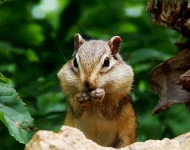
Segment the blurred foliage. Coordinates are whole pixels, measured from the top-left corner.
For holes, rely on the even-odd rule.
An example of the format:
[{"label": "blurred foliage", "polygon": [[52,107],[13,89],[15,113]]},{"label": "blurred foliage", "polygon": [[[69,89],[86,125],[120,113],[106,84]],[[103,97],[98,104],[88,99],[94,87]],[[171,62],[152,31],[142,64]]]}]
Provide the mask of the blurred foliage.
[{"label": "blurred foliage", "polygon": [[[58,131],[63,122],[67,105],[64,95],[61,91],[57,77],[57,72],[65,62],[71,58],[73,51],[73,37],[75,33],[79,33],[86,39],[94,38],[107,40],[116,35],[121,36],[122,40],[121,53],[126,62],[133,67],[135,74],[135,80],[132,95],[138,119],[138,131],[137,140],[142,141],[149,139],[160,139],[166,136],[170,138],[188,131],[190,127],[189,113],[184,105],[176,105],[158,115],[152,116],[151,112],[157,102],[158,97],[152,94],[148,81],[147,75],[154,66],[178,53],[178,49],[174,46],[174,42],[179,38],[179,34],[174,31],[155,25],[151,22],[150,15],[146,11],[146,0],[140,0],[136,1],[130,0],[126,1],[122,0],[90,0],[79,0],[20,0],[9,1],[1,0],[0,9],[0,72],[10,79],[12,84],[26,104],[26,106],[34,119],[36,127],[39,129]],[[12,149],[19,150],[24,148],[24,144],[19,144],[14,138],[9,135],[8,131],[4,125],[0,122],[0,149]]]}]

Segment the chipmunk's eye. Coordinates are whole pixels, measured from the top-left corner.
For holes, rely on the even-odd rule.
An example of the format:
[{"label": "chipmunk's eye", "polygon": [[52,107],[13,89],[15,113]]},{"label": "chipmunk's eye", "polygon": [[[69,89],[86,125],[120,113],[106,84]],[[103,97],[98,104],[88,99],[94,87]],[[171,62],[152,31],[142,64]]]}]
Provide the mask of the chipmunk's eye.
[{"label": "chipmunk's eye", "polygon": [[103,67],[109,67],[110,61],[109,63],[109,58],[107,56],[104,60]]},{"label": "chipmunk's eye", "polygon": [[73,63],[74,67],[78,68],[78,64],[76,58],[74,58]]}]

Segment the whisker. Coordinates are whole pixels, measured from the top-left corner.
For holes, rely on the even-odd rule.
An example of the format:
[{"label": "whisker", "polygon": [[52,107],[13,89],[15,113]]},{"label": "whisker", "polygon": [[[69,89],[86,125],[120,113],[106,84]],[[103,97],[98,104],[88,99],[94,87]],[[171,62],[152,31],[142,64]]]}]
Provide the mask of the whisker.
[{"label": "whisker", "polygon": [[62,56],[66,62],[67,62],[66,56],[65,58],[63,51],[62,53],[62,51],[60,47],[58,48]]},{"label": "whisker", "polygon": [[60,69],[61,67],[61,65],[62,65],[64,64],[60,63],[61,64],[60,66],[50,61],[50,60],[46,61],[53,66]]}]

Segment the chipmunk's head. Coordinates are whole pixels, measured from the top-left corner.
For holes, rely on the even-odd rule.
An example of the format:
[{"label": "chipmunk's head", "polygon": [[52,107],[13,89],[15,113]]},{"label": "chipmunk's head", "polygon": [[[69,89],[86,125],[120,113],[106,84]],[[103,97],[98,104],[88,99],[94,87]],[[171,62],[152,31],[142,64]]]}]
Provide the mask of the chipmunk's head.
[{"label": "chipmunk's head", "polygon": [[[62,87],[65,92],[69,91],[73,94],[78,92],[82,92],[91,91],[97,88],[102,88],[108,93],[112,93],[116,92],[116,90],[122,93],[129,93],[132,84],[133,78],[133,72],[131,67],[124,62],[119,54],[119,49],[122,39],[118,36],[113,36],[110,40],[106,41],[98,40],[93,40],[85,41],[80,34],[75,34],[75,51],[73,55],[73,59],[63,66],[63,67],[58,74],[59,79],[60,77]],[[127,92],[123,92],[123,90],[126,91]]]},{"label": "chipmunk's head", "polygon": [[102,76],[112,70],[115,64],[120,58],[118,54],[119,46],[120,46],[121,38],[117,36],[112,37],[109,41],[95,40],[85,41],[80,34],[75,34],[75,51],[73,55],[74,56],[73,63],[73,70],[79,75],[81,82],[85,88],[89,90],[93,90],[102,85],[98,82],[99,77]]}]

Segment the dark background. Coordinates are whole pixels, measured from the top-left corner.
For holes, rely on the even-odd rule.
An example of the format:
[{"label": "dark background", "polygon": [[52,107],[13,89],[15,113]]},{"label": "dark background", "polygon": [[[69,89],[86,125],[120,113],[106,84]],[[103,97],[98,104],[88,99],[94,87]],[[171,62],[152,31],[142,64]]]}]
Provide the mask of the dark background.
[{"label": "dark background", "polygon": [[[0,72],[5,76],[10,79],[13,86],[16,89],[32,116],[35,120],[35,124],[38,129],[58,131],[63,122],[67,105],[60,88],[57,73],[64,63],[70,59],[74,50],[73,45],[73,37],[75,33],[79,33],[86,39],[98,39],[109,40],[112,36],[119,35],[123,40],[120,52],[126,62],[133,67],[135,74],[135,80],[133,88],[132,95],[138,119],[138,126],[137,141],[144,141],[148,139],[161,139],[165,137],[171,138],[190,130],[190,124],[189,113],[184,105],[174,105],[169,109],[157,115],[152,116],[152,111],[158,101],[158,97],[152,93],[151,89],[148,82],[148,73],[157,65],[163,61],[175,55],[179,52],[173,43],[181,36],[173,30],[155,25],[151,22],[151,16],[146,11],[147,0],[90,0],[20,0],[7,1],[0,0],[0,38]],[[8,149],[20,150],[24,148],[24,145],[17,142],[8,132],[5,126],[0,121],[0,150]]]}]

